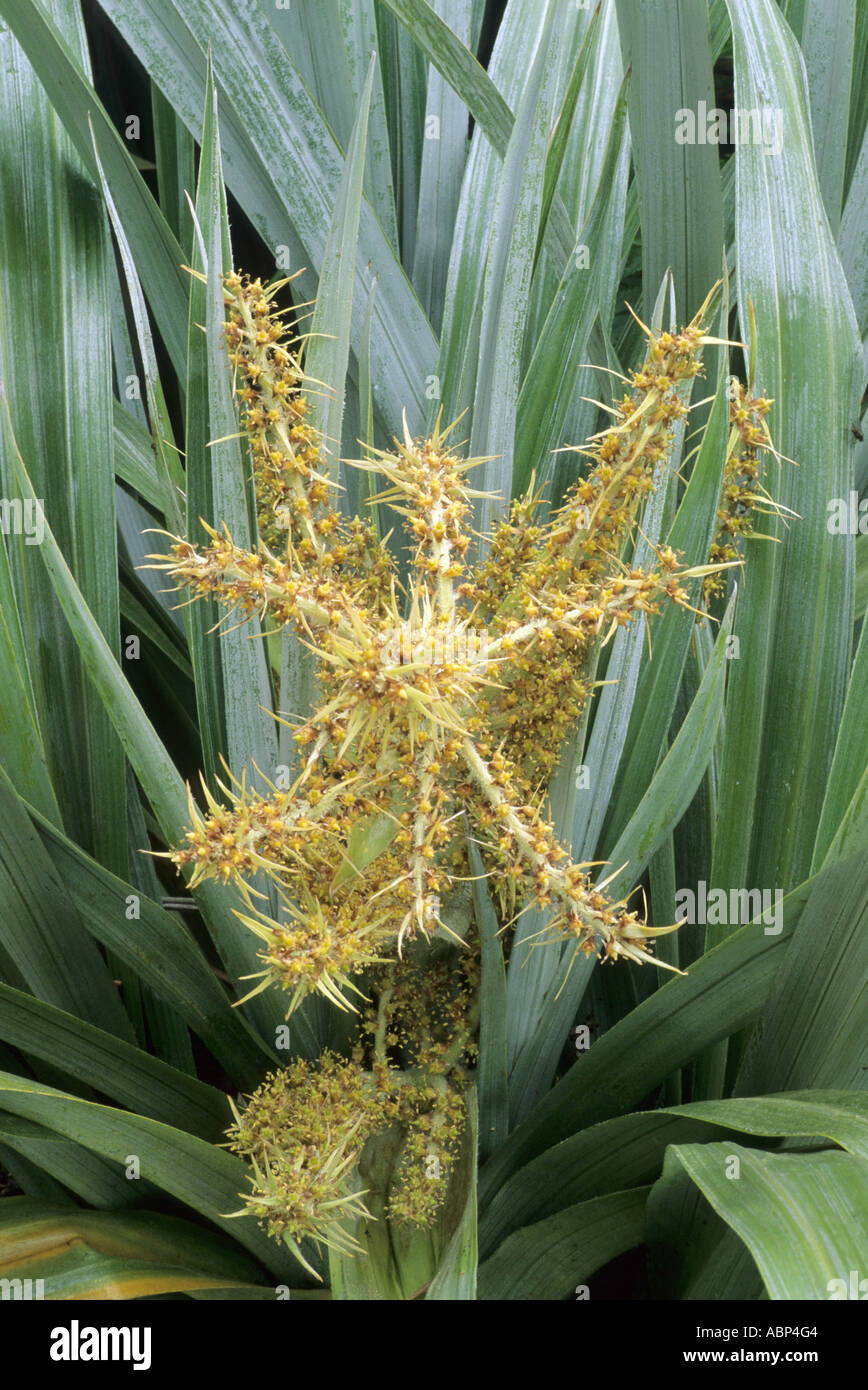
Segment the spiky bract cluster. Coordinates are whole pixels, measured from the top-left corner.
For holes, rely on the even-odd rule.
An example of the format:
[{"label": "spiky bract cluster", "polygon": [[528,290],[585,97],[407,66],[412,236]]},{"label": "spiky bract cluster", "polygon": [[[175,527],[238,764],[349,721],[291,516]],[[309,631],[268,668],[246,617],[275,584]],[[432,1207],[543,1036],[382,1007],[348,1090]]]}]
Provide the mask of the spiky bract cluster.
[{"label": "spiky bract cluster", "polygon": [[[299,362],[284,348],[268,292],[231,276],[227,281],[230,346],[244,386],[258,485],[274,516],[288,508],[287,555],[279,558],[265,543],[253,554],[212,530],[204,548],[179,538],[159,564],[196,595],[210,594],[233,612],[295,627],[317,656],[320,698],[311,718],[295,730],[300,772],[291,791],[264,798],[244,792],[201,817],[191,804],[192,830],[172,856],[179,866],[195,864],[195,876],[239,883],[252,909],[243,919],[264,940],[262,987],[273,981],[289,992],[291,1009],[313,988],[345,1006],[352,976],[401,951],[403,941],[436,930],[461,852],[465,816],[485,847],[512,904],[532,901],[553,909],[549,934],[573,937],[577,950],[609,959],[648,960],[652,935],[623,899],[612,902],[558,843],[544,814],[544,792],[565,733],[581,714],[592,688],[596,653],[616,629],[666,599],[686,605],[685,579],[707,574],[707,567],[687,569],[664,547],[648,569],[626,568],[618,555],[686,408],[683,397],[707,341],[700,314],[680,335],[648,333],[648,359],[615,410],[615,423],[583,449],[594,465],[545,525],[533,519],[535,499],[522,500],[492,538],[489,558],[471,571],[469,518],[475,496],[464,475],[482,460],[459,458],[439,422],[427,439],[414,439],[405,423],[403,440],[356,463],[386,479],[385,500],[405,519],[412,541],[408,592],[398,592],[387,547],[369,527],[350,561],[332,542],[343,526],[329,505],[322,443],[309,423]],[[276,922],[251,903],[249,878],[258,871],[277,880],[287,907]],[[381,837],[380,854],[366,851],[372,835]]]},{"label": "spiky bract cluster", "polygon": [[[613,408],[614,424],[575,451],[591,460],[589,472],[570,489],[563,504],[544,525],[537,519],[542,498],[532,492],[514,502],[510,515],[494,533],[489,559],[467,593],[476,601],[478,618],[511,655],[508,695],[486,699],[481,709],[493,732],[506,737],[507,748],[529,788],[551,779],[567,732],[580,719],[593,685],[594,654],[616,628],[641,612],[654,612],[661,596],[684,602],[677,560],[669,551],[659,552],[657,570],[629,572],[618,558],[642,500],[655,486],[679,421],[687,415],[686,389],[701,369],[701,349],[710,340],[701,328],[705,306],[680,334],[646,332],[650,342],[645,364],[626,381],[627,389]],[[533,636],[524,637],[532,623]]]},{"label": "spiky bract cluster", "polygon": [[[775,452],[765,419],[773,403],[770,399],[753,395],[747,387],[734,379],[730,379],[730,431],[720,500],[717,515],[717,532],[708,557],[712,564],[725,565],[737,560],[739,540],[754,536],[753,517],[767,505],[774,511],[781,511],[762,486],[762,452]],[[721,571],[716,570],[705,577],[703,589],[706,599],[710,600],[722,594],[724,587]]]},{"label": "spiky bract cluster", "polygon": [[389,553],[379,545],[370,525],[358,517],[347,522],[333,506],[334,479],[327,444],[315,420],[315,409],[306,390],[300,355],[304,342],[287,331],[274,307],[274,297],[286,280],[264,288],[259,280],[252,281],[233,272],[224,278],[227,317],[225,329],[230,361],[235,368],[236,390],[242,405],[241,419],[251,452],[260,542],[276,554],[295,549],[307,572],[327,577],[332,567],[340,567],[345,582],[355,577],[357,596],[387,587],[392,565]]},{"label": "spiky bract cluster", "polygon": [[[359,1186],[358,1167],[367,1141],[377,1133],[393,1128],[400,1136],[399,1154],[387,1197],[389,1219],[427,1227],[438,1217],[466,1125],[462,1080],[446,1077],[454,1069],[432,1050],[426,1072],[405,1071],[382,1060],[366,1071],[357,1061],[346,1061],[325,1051],[315,1064],[301,1059],[267,1076],[240,1112],[233,1103],[235,1121],[228,1131],[229,1147],[249,1161],[251,1192],[244,1194],[245,1212],[255,1216],[270,1236],[283,1241],[310,1272],[318,1276],[302,1251],[304,1239],[350,1255],[363,1249],[349,1228],[358,1218],[372,1219]],[[385,1004],[377,1027],[379,1044],[387,1024],[391,1038],[398,1001],[388,1011]]]},{"label": "spiky bract cluster", "polygon": [[[267,1078],[233,1128],[231,1144],[252,1161],[254,1186],[246,1207],[298,1253],[305,1237],[352,1252],[347,1225],[366,1211],[355,1173],[368,1138],[397,1125],[404,1138],[387,1209],[392,1219],[430,1225],[442,1203],[446,1179],[460,1147],[478,1004],[478,958],[474,935],[453,948],[457,881],[467,876],[466,833],[472,830],[496,884],[504,921],[531,902],[551,910],[545,934],[605,960],[651,961],[655,930],[608,889],[620,869],[594,884],[590,864],[575,864],[547,820],[545,794],[565,736],[580,721],[594,687],[597,654],[618,628],[670,601],[689,608],[688,594],[735,557],[727,541],[708,565],[686,569],[665,545],[643,569],[627,564],[641,500],[658,484],[706,344],[705,306],[680,334],[646,332],[648,356],[612,410],[613,424],[578,450],[590,463],[559,509],[546,516],[533,487],[486,540],[487,553],[475,562],[471,521],[476,498],[465,476],[484,459],[462,459],[439,420],[427,438],[403,437],[353,463],[386,485],[375,501],[400,515],[410,541],[407,585],[399,585],[393,553],[372,523],[344,519],[333,506],[333,469],[299,353],[273,309],[274,290],[232,274],[226,278],[227,336],[251,451],[261,543],[250,552],[210,526],[205,546],[173,536],[170,555],[152,558],[195,598],[209,595],[235,616],[293,629],[315,655],[318,691],[311,717],[293,726],[296,755],[293,785],[254,790],[230,776],[219,801],[204,784],[202,809],[190,797],[187,841],[167,854],[195,885],[208,878],[240,887],[246,906],[238,914],[261,941],[257,991],[274,984],[287,993],[289,1014],[314,990],[342,1009],[361,1010],[352,1061],[299,1062]],[[728,536],[738,532],[739,507],[754,487],[768,401],[745,394],[735,405],[721,514]],[[267,879],[280,904],[276,918],[262,890]]]},{"label": "spiky bract cluster", "polygon": [[349,1254],[360,1247],[345,1226],[357,1217],[367,1214],[361,1191],[354,1190],[353,1176],[361,1147],[384,1120],[382,1099],[361,1070],[326,1053],[316,1065],[299,1059],[283,1070],[268,1075],[240,1113],[234,1105],[235,1121],[228,1132],[229,1146],[250,1162],[252,1191],[244,1196],[245,1210],[256,1217],[270,1236],[283,1240],[310,1272],[316,1273],[301,1251],[300,1242],[306,1238]]}]

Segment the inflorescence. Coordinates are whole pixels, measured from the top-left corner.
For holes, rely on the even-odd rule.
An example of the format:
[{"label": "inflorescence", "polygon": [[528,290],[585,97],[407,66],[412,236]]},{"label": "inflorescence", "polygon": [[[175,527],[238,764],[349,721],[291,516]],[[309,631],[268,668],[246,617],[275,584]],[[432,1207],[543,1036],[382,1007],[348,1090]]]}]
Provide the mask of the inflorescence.
[{"label": "inflorescence", "polygon": [[[520,498],[491,535],[484,560],[471,565],[473,490],[466,477],[484,459],[461,459],[441,421],[424,440],[410,434],[354,463],[386,484],[377,499],[401,516],[410,540],[407,584],[400,586],[392,552],[371,522],[342,517],[299,352],[273,307],[274,289],[232,274],[225,278],[226,336],[252,459],[260,545],[251,552],[210,526],[205,546],[173,536],[170,554],[151,558],[193,597],[211,596],[231,614],[294,630],[315,654],[319,695],[314,713],[292,730],[299,760],[292,788],[255,791],[242,782],[218,783],[222,804],[203,783],[204,806],[189,798],[190,829],[168,857],[196,883],[209,879],[237,885],[245,901],[242,919],[261,940],[261,973],[253,992],[275,985],[286,993],[290,1013],[315,991],[342,1009],[361,1009],[361,1039],[352,1061],[298,1062],[264,1082],[232,1130],[232,1144],[253,1164],[254,1188],[246,1207],[297,1251],[305,1235],[349,1252],[354,1243],[342,1224],[366,1211],[351,1178],[364,1143],[378,1129],[398,1124],[406,1135],[402,1180],[389,1199],[393,1220],[433,1221],[443,1190],[420,1181],[434,1151],[444,1177],[460,1143],[464,1089],[474,1050],[472,990],[425,953],[451,931],[443,915],[459,879],[467,876],[466,833],[472,831],[497,882],[503,914],[534,904],[551,910],[546,936],[604,960],[653,961],[653,929],[621,898],[612,900],[558,841],[546,813],[545,793],[566,735],[581,717],[592,692],[597,654],[617,629],[668,601],[688,608],[698,589],[715,592],[757,488],[757,449],[768,445],[763,419],[771,403],[743,392],[732,414],[737,443],[729,451],[720,515],[722,533],[708,564],[688,568],[664,545],[647,568],[629,567],[622,558],[642,501],[655,485],[708,342],[703,308],[681,333],[647,333],[647,361],[627,381],[610,426],[581,449],[589,467],[558,509],[542,520],[539,495]],[[282,906],[275,920],[253,881],[270,879]],[[465,974],[474,954],[472,933],[463,947]]]}]

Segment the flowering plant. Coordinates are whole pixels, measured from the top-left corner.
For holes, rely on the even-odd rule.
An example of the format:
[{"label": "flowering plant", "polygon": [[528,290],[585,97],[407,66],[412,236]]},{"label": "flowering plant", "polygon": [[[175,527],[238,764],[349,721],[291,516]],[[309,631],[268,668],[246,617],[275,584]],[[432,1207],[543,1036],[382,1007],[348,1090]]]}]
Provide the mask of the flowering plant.
[{"label": "flowering plant", "polygon": [[[173,536],[170,553],[151,560],[195,597],[213,596],[228,614],[293,627],[316,658],[318,700],[311,716],[293,727],[298,773],[290,788],[261,792],[230,776],[221,806],[201,778],[206,805],[200,812],[188,787],[190,822],[185,844],[166,853],[194,886],[209,878],[239,886],[247,906],[240,918],[261,941],[262,972],[253,993],[275,986],[287,994],[287,1017],[313,992],[361,1017],[352,1062],[326,1056],[318,1070],[303,1063],[268,1078],[232,1130],[232,1145],[254,1162],[252,1210],[304,1260],[298,1241],[307,1235],[348,1252],[358,1246],[341,1223],[367,1212],[348,1184],[366,1140],[378,1130],[399,1123],[409,1136],[391,1219],[430,1223],[440,1206],[462,1133],[462,1094],[472,1078],[479,952],[476,925],[450,926],[450,901],[469,876],[468,835],[474,838],[495,890],[503,930],[514,927],[528,905],[552,909],[542,939],[573,941],[575,955],[654,962],[653,939],[676,926],[649,927],[627,900],[606,895],[613,873],[593,883],[589,863],[575,863],[546,816],[546,791],[565,738],[587,710],[599,654],[617,630],[666,601],[690,608],[691,580],[713,595],[723,570],[738,562],[732,538],[748,530],[745,478],[759,488],[757,453],[772,444],[763,420],[771,403],[741,390],[732,403],[733,434],[712,562],[686,568],[668,545],[655,549],[653,565],[630,568],[621,558],[682,421],[704,348],[720,342],[704,326],[714,290],[681,333],[643,331],[648,341],[645,364],[626,378],[609,427],[576,451],[590,462],[558,508],[542,519],[542,496],[530,490],[488,536],[472,532],[474,491],[467,476],[486,459],[462,458],[440,416],[428,438],[404,437],[351,463],[387,483],[379,495],[404,522],[409,552],[407,583],[399,582],[395,554],[370,520],[341,515],[302,363],[303,343],[282,325],[273,303],[278,289],[233,273],[225,278],[226,336],[253,464],[260,545],[251,552],[208,525],[206,546]],[[262,879],[276,886],[279,916],[266,911]]]}]

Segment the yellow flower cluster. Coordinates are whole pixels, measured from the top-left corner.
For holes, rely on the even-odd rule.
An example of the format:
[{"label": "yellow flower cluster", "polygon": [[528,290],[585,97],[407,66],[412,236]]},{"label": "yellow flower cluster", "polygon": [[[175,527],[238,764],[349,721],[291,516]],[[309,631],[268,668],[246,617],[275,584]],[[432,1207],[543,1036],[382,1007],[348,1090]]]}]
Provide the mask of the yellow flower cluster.
[{"label": "yellow flower cluster", "polygon": [[[416,1060],[425,1064],[425,1071],[403,1070],[381,1059],[366,1071],[358,1060],[347,1061],[326,1051],[315,1064],[301,1059],[266,1077],[241,1111],[232,1103],[235,1120],[227,1133],[229,1147],[249,1162],[251,1191],[243,1196],[245,1206],[239,1214],[254,1215],[269,1235],[282,1241],[315,1277],[319,1277],[305,1256],[301,1243],[307,1239],[351,1256],[363,1249],[348,1227],[359,1218],[373,1219],[357,1186],[359,1161],[366,1143],[373,1135],[393,1127],[401,1141],[388,1196],[389,1220],[428,1228],[439,1214],[465,1130],[464,1073],[456,1063],[466,1038],[462,1018],[454,1020],[448,1048],[435,1040],[417,1052]],[[375,1025],[378,1052],[388,1039],[398,1042],[397,1018],[401,1011],[401,984],[392,977]],[[414,1012],[420,1005],[430,1022],[431,981],[411,999]],[[433,977],[441,987],[444,982],[436,970]],[[409,1031],[417,1040],[419,1027]],[[403,1004],[411,1006],[405,990]]]},{"label": "yellow flower cluster", "polygon": [[[730,389],[730,433],[720,501],[717,514],[718,530],[709,555],[710,564],[726,565],[738,559],[738,540],[754,536],[753,517],[761,503],[768,503],[773,510],[780,510],[762,486],[760,454],[764,451],[775,452],[765,420],[773,401],[763,397],[755,396],[741,383],[733,378]],[[723,593],[724,585],[721,570],[706,575],[703,586],[704,597],[709,601]]]},{"label": "yellow flower cluster", "polygon": [[[673,552],[661,549],[652,568],[627,570],[616,552],[686,409],[680,391],[699,370],[706,337],[700,315],[679,335],[649,333],[648,359],[616,411],[616,423],[589,444],[594,467],[549,522],[520,533],[534,506],[527,498],[493,537],[491,556],[476,573],[467,569],[472,498],[464,475],[482,460],[458,458],[439,423],[425,440],[405,437],[356,464],[380,475],[389,484],[382,497],[404,518],[413,543],[408,594],[399,596],[387,550],[371,528],[359,532],[353,553],[329,501],[322,446],[300,403],[303,379],[272,311],[270,293],[233,275],[226,280],[230,350],[242,376],[257,485],[274,521],[288,515],[286,556],[279,558],[265,542],[252,554],[213,530],[204,548],[179,538],[157,564],[196,595],[210,594],[233,612],[295,626],[317,654],[321,698],[310,720],[294,731],[304,768],[292,791],[264,799],[244,792],[201,817],[192,804],[188,843],[171,854],[178,867],[194,864],[194,882],[209,876],[240,885],[252,910],[243,919],[264,940],[262,988],[276,981],[290,994],[290,1009],[314,988],[345,1007],[352,976],[401,951],[404,940],[435,931],[464,837],[458,818],[467,817],[515,894],[554,908],[550,933],[574,938],[577,950],[606,959],[650,960],[653,935],[623,900],[611,902],[557,842],[544,815],[544,787],[564,732],[589,697],[595,653],[617,628],[665,598],[686,605],[685,581],[708,568],[683,569]],[[257,871],[273,877],[285,895],[283,921],[269,919],[252,903],[247,879]],[[384,852],[360,862],[352,847],[367,826],[385,824]]]},{"label": "yellow flower cluster", "polygon": [[[275,289],[233,274],[225,279],[226,333],[251,452],[261,543],[250,552],[210,527],[204,547],[177,537],[155,564],[196,597],[210,595],[232,614],[294,629],[317,656],[318,697],[311,717],[293,729],[300,771],[292,788],[261,793],[230,777],[219,802],[203,781],[203,807],[189,795],[189,830],[167,857],[196,884],[207,879],[237,885],[245,899],[240,918],[260,940],[262,968],[252,993],[275,985],[287,994],[289,1015],[313,991],[360,1017],[351,1061],[324,1055],[317,1066],[301,1061],[266,1078],[230,1131],[231,1146],[251,1162],[253,1187],[245,1206],[308,1266],[300,1244],[306,1237],[349,1254],[358,1247],[346,1226],[367,1213],[355,1173],[365,1144],[374,1134],[397,1126],[402,1146],[388,1202],[390,1220],[429,1225],[440,1210],[465,1129],[465,1093],[476,1051],[479,961],[473,928],[456,953],[443,914],[467,870],[466,831],[471,828],[497,881],[505,916],[530,903],[552,909],[547,935],[603,960],[653,961],[654,930],[569,856],[546,817],[545,793],[564,738],[587,706],[599,650],[620,626],[668,601],[688,606],[686,581],[707,576],[732,556],[721,550],[715,565],[683,568],[673,551],[660,547],[648,569],[629,568],[620,560],[642,500],[655,485],[707,342],[702,310],[680,334],[648,334],[648,357],[613,411],[614,423],[580,450],[592,464],[556,512],[544,520],[532,490],[495,530],[486,559],[471,567],[473,491],[465,475],[483,460],[460,458],[440,420],[425,440],[410,434],[354,463],[386,484],[378,499],[401,516],[410,543],[406,589],[399,585],[391,553],[372,525],[337,513],[325,442],[316,426],[299,353],[273,307]],[[726,489],[747,487],[768,401],[744,398],[732,419],[736,433],[722,509],[735,502]],[[276,919],[263,910],[262,875],[273,883],[280,906]]]},{"label": "yellow flower cluster", "polygon": [[309,1271],[318,1277],[299,1245],[305,1238],[351,1255],[361,1248],[345,1224],[367,1214],[362,1193],[353,1190],[353,1175],[362,1146],[374,1131],[388,1121],[382,1097],[358,1067],[325,1053],[316,1065],[300,1059],[278,1073],[269,1074],[240,1113],[232,1102],[236,1121],[228,1131],[229,1147],[250,1162],[252,1191],[244,1196],[245,1208],[235,1215],[252,1214],[272,1237],[282,1240]]},{"label": "yellow flower cluster", "polygon": [[617,558],[641,500],[656,484],[658,467],[670,448],[677,423],[686,415],[685,388],[701,369],[701,349],[709,340],[701,326],[708,301],[681,334],[646,332],[650,341],[646,361],[626,382],[628,389],[612,411],[616,423],[576,451],[593,461],[588,474],[571,488],[562,506],[544,527],[535,520],[542,499],[532,493],[516,501],[507,520],[495,531],[488,560],[475,583],[464,590],[477,604],[477,620],[500,638],[522,631],[530,619],[538,624],[532,641],[521,643],[510,663],[509,693],[505,699],[486,699],[480,708],[492,731],[504,738],[526,789],[550,781],[567,732],[577,724],[593,687],[593,667],[600,640],[640,611],[653,612],[664,590],[675,602],[683,602],[683,591],[675,579],[677,560],[667,552],[659,556],[664,586],[653,573],[625,573]]},{"label": "yellow flower cluster", "polygon": [[381,585],[388,589],[392,568],[389,552],[379,545],[371,525],[356,517],[348,524],[333,507],[330,497],[335,485],[329,477],[323,437],[313,420],[299,355],[301,342],[288,334],[274,308],[273,298],[285,280],[264,288],[259,280],[251,281],[232,272],[224,281],[228,317],[224,325],[230,360],[236,371],[236,390],[242,406],[242,425],[251,450],[260,542],[276,553],[295,548],[308,573],[316,571],[326,575],[331,567],[340,567],[345,581],[358,574],[375,594]]},{"label": "yellow flower cluster", "polygon": [[370,974],[378,1005],[367,1009],[353,1057],[357,1065],[370,1067],[377,1087],[386,1094],[396,1090],[403,1140],[389,1194],[388,1208],[390,1220],[429,1227],[441,1209],[465,1132],[465,1092],[478,1049],[473,1037],[478,1022],[480,969],[478,938],[473,937],[458,956],[444,945],[438,953],[416,944],[402,960],[391,962]]}]

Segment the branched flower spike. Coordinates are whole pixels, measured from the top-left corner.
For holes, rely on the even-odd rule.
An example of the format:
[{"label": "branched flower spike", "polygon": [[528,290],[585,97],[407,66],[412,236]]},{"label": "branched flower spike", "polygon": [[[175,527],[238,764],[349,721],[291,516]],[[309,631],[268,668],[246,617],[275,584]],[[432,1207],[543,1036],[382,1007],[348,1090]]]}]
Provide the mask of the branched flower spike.
[{"label": "branched flower spike", "polygon": [[269,1234],[282,1240],[314,1277],[320,1278],[301,1251],[300,1242],[305,1239],[346,1254],[356,1253],[361,1247],[347,1231],[345,1224],[368,1214],[361,1191],[353,1191],[353,1172],[361,1146],[382,1120],[378,1097],[359,1069],[325,1053],[318,1068],[299,1060],[281,1072],[269,1075],[241,1113],[231,1100],[235,1121],[228,1133],[230,1148],[250,1161],[252,1191],[244,1197],[245,1208],[233,1215],[253,1214]]},{"label": "branched flower spike", "polygon": [[627,389],[614,409],[614,424],[574,451],[589,459],[592,465],[545,526],[535,520],[541,498],[532,492],[514,503],[509,517],[494,533],[489,557],[475,581],[462,591],[477,604],[477,619],[512,657],[512,673],[505,696],[497,694],[481,706],[491,728],[504,737],[527,790],[551,779],[565,738],[580,717],[593,687],[593,672],[598,644],[641,611],[654,612],[660,599],[687,602],[681,581],[701,572],[679,569],[677,557],[665,548],[658,553],[659,569],[627,572],[619,558],[626,537],[631,533],[639,505],[656,484],[661,465],[671,447],[676,426],[687,414],[686,393],[701,368],[702,348],[720,340],[707,336],[703,324],[713,290],[691,323],[679,334],[655,333],[640,323],[649,341],[647,360],[626,382]]},{"label": "branched flower spike", "polygon": [[[712,564],[723,566],[738,559],[738,540],[756,536],[752,522],[757,512],[765,511],[782,515],[786,509],[774,501],[762,485],[762,453],[775,452],[765,419],[773,403],[766,398],[753,395],[749,388],[732,378],[730,388],[730,430],[720,502],[717,514],[718,530],[708,558]],[[722,595],[724,588],[721,568],[706,576],[703,587],[706,600]]]},{"label": "branched flower spike", "polygon": [[259,280],[251,281],[232,272],[224,281],[227,316],[225,328],[230,360],[236,370],[236,390],[242,406],[242,424],[250,445],[260,541],[277,554],[294,548],[308,571],[327,574],[333,566],[342,566],[347,574],[359,572],[375,590],[389,579],[392,563],[370,528],[357,518],[348,526],[335,510],[330,499],[336,485],[331,481],[323,437],[313,420],[301,362],[303,339],[293,337],[280,322],[272,300],[287,280],[264,289]]},{"label": "branched flower spike", "polygon": [[[468,812],[512,896],[554,908],[551,931],[574,937],[578,949],[609,959],[649,960],[653,934],[622,901],[612,903],[555,841],[540,796],[568,727],[579,717],[592,688],[595,654],[618,627],[667,600],[687,605],[686,580],[711,573],[710,566],[686,568],[664,547],[650,569],[626,569],[618,553],[686,408],[682,390],[701,369],[704,308],[681,334],[648,334],[649,355],[616,409],[616,422],[582,450],[595,464],[546,525],[518,534],[535,507],[527,497],[493,536],[491,554],[477,575],[466,572],[472,491],[465,476],[481,459],[460,459],[440,421],[427,439],[414,439],[407,426],[392,450],[377,449],[356,465],[382,475],[388,485],[379,498],[401,516],[413,541],[408,594],[399,597],[385,549],[370,530],[352,555],[333,541],[342,524],[330,506],[317,433],[308,424],[300,362],[284,347],[268,290],[229,276],[227,338],[244,382],[245,426],[252,439],[257,485],[278,521],[289,517],[287,554],[280,559],[265,542],[254,555],[212,530],[205,548],[178,538],[158,564],[195,594],[209,594],[241,617],[256,614],[280,626],[292,624],[317,655],[322,698],[312,717],[295,733],[305,766],[297,788],[267,799],[245,795],[202,819],[191,806],[192,830],[173,862],[195,864],[194,881],[210,876],[242,885],[257,871],[277,878],[292,900],[283,922],[273,922],[258,909],[243,918],[264,942],[262,984],[280,982],[293,1007],[313,988],[345,1007],[350,976],[436,927],[451,880],[447,849],[457,835],[456,817]],[[390,825],[389,848],[361,872],[342,876],[361,822]]]},{"label": "branched flower spike", "polygon": [[471,499],[487,495],[463,485],[462,476],[471,469],[490,460],[486,456],[461,460],[448,449],[447,440],[459,421],[443,429],[439,414],[433,433],[425,440],[413,440],[404,414],[404,442],[395,441],[395,453],[372,448],[369,460],[353,460],[355,467],[372,471],[385,477],[392,486],[371,500],[389,501],[397,513],[408,519],[410,531],[417,544],[411,561],[421,579],[426,579],[435,586],[437,612],[452,617],[455,607],[453,581],[461,577],[470,540],[465,522],[471,510]]},{"label": "branched flower spike", "polygon": [[[206,545],[172,536],[170,554],[151,557],[191,597],[211,596],[231,615],[294,629],[316,658],[318,693],[311,717],[293,728],[300,772],[290,790],[251,791],[243,782],[220,786],[221,804],[203,784],[204,808],[190,799],[190,829],[167,856],[196,883],[210,879],[238,886],[245,901],[239,917],[259,939],[262,968],[252,992],[274,985],[284,991],[290,1015],[311,991],[358,1015],[362,1040],[349,1071],[291,1069],[270,1080],[237,1124],[234,1141],[255,1166],[250,1209],[297,1250],[304,1236],[349,1250],[342,1224],[364,1208],[349,1178],[367,1135],[386,1123],[404,1127],[406,1182],[393,1207],[394,1219],[428,1221],[440,1200],[417,1176],[434,1153],[445,1174],[457,1151],[475,1025],[474,932],[443,979],[439,973],[455,919],[449,909],[469,873],[465,834],[470,827],[496,887],[505,924],[532,904],[551,909],[544,938],[571,941],[573,952],[608,960],[653,961],[654,929],[608,888],[624,866],[600,883],[559,844],[547,815],[546,791],[565,739],[582,716],[593,689],[599,651],[619,628],[669,602],[690,608],[692,595],[734,562],[739,507],[759,493],[755,450],[769,444],[764,418],[770,403],[746,394],[735,402],[721,513],[724,535],[709,564],[686,568],[671,548],[659,546],[646,568],[628,564],[640,506],[660,477],[706,345],[706,304],[680,334],[650,331],[645,364],[627,380],[611,426],[578,450],[588,465],[558,510],[543,520],[533,488],[494,531],[485,561],[470,566],[471,472],[483,459],[464,459],[440,418],[428,438],[415,438],[404,419],[402,438],[354,463],[386,484],[374,501],[395,511],[409,540],[406,587],[399,586],[390,551],[371,525],[336,513],[323,440],[314,423],[298,340],[291,340],[273,309],[273,290],[232,275],[226,278],[227,342],[237,375],[258,503],[260,542],[255,552],[237,546],[228,531],[206,527]],[[311,1136],[320,1088],[330,1091],[331,1126]],[[282,905],[275,921],[256,877],[271,879]],[[343,1104],[338,1093],[353,1096],[356,1128],[334,1118]],[[467,974],[456,994],[456,970]]]}]

